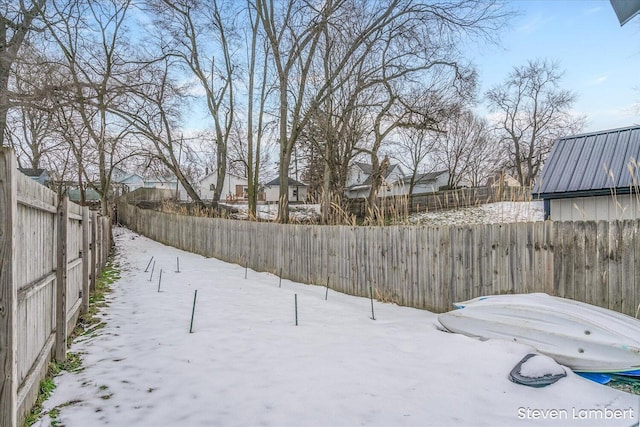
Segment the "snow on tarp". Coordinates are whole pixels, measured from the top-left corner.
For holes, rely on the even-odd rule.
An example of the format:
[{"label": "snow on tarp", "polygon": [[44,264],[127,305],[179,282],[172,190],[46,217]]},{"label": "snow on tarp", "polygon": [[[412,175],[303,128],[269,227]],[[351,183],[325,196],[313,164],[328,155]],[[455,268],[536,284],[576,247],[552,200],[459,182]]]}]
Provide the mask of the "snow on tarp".
[{"label": "snow on tarp", "polygon": [[510,380],[518,384],[534,387],[544,387],[555,383],[561,379],[566,377],[566,371],[552,359],[546,356],[534,353],[529,353],[512,369],[509,376]]},{"label": "snow on tarp", "polygon": [[438,320],[447,330],[475,337],[504,339],[530,345],[540,352],[552,357],[559,363],[576,371],[587,372],[613,372],[637,369],[640,365],[640,321],[629,316],[607,309],[568,299],[560,298],[541,293],[494,295],[480,297],[467,301],[454,304],[458,309],[438,315]]}]

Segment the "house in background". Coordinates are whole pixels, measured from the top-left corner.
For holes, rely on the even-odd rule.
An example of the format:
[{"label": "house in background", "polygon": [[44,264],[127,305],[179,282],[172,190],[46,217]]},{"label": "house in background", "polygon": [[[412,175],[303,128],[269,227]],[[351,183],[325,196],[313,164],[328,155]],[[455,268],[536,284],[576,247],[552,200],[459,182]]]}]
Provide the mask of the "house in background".
[{"label": "house in background", "polygon": [[172,191],[177,194],[177,200],[188,200],[190,199],[185,190],[183,186],[176,177],[167,178],[159,177],[145,177],[143,187],[148,188],[167,189]]},{"label": "house in background", "polygon": [[159,177],[144,177],[136,173],[129,173],[117,167],[112,171],[112,182],[116,188],[115,194],[118,195],[133,191],[139,188],[148,188],[169,189],[177,192],[177,196],[178,200],[188,200],[189,198],[183,186],[179,182],[176,177],[165,178]]},{"label": "house in background", "polygon": [[111,181],[113,184],[117,184],[121,188],[116,191],[118,195],[125,192],[129,192],[133,191],[138,188],[144,187],[144,178],[140,175],[136,173],[129,173],[119,168],[115,167],[112,172]]},{"label": "house in background", "polygon": [[518,180],[503,171],[499,171],[492,176],[487,179],[486,187],[490,187],[522,187],[521,186]]},{"label": "house in background", "polygon": [[545,218],[558,221],[609,220],[640,219],[640,126],[624,128],[590,133],[560,138],[556,141],[533,190],[533,194],[544,200]]},{"label": "house in background", "polygon": [[[306,202],[308,193],[308,187],[307,185],[292,178],[288,178],[288,192],[289,202]],[[280,179],[279,177],[263,185],[264,187],[266,202],[278,202],[280,194]]]},{"label": "house in background", "polygon": [[[371,187],[372,181],[372,165],[361,162],[354,162],[348,170],[345,193],[348,198],[364,198],[368,197]],[[378,193],[380,197],[392,196],[397,195],[406,194],[407,190],[404,183],[405,174],[399,164],[390,164],[384,173],[382,186]]]},{"label": "house in background", "polygon": [[[448,171],[437,171],[427,173],[417,174],[415,178],[412,194],[419,194],[439,191],[441,187],[445,187],[448,183],[449,177]],[[408,194],[411,178],[410,176],[406,176],[403,181]]]},{"label": "house in background", "polygon": [[[85,190],[85,203],[90,205],[93,204],[99,204],[101,199],[99,193],[93,189],[89,188]],[[71,188],[67,190],[67,195],[70,201],[77,203],[81,202],[81,191],[77,188]]]},{"label": "house in background", "polygon": [[43,185],[48,186],[51,181],[50,177],[48,173],[45,169],[18,168],[18,170],[35,181]]},{"label": "house in background", "polygon": [[[372,180],[371,175],[373,167],[369,164],[361,162],[354,162],[349,169],[347,177],[346,188],[345,193],[348,198],[364,198],[368,197],[371,187]],[[390,164],[387,168],[383,177],[383,182],[382,187],[378,193],[379,197],[403,195],[409,194],[411,177],[397,164]],[[440,187],[446,186],[449,178],[448,171],[437,171],[435,172],[417,174],[415,178],[412,194],[418,194],[439,191]]]},{"label": "house in background", "polygon": [[[248,183],[248,179],[231,173],[227,173],[224,180],[223,189],[220,196],[221,200],[226,200],[230,201],[235,200],[247,200]],[[202,200],[213,200],[217,178],[217,172],[208,173],[208,174],[199,181],[199,193]]]}]

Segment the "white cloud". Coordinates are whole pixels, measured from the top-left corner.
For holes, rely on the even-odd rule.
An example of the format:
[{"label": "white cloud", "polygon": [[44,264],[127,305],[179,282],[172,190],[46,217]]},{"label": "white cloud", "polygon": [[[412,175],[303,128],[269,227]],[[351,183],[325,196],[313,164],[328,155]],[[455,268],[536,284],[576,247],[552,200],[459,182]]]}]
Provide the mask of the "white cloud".
[{"label": "white cloud", "polygon": [[598,13],[604,9],[600,6],[596,6],[588,8],[587,8],[583,10],[583,15],[590,15]]},{"label": "white cloud", "polygon": [[553,16],[544,17],[540,14],[535,14],[537,15],[531,17],[528,21],[525,22],[521,25],[516,28],[517,31],[529,34],[534,32],[544,26],[548,23],[554,20]]},{"label": "white cloud", "polygon": [[608,76],[607,74],[603,74],[603,75],[598,76],[589,82],[592,85],[598,85],[602,84],[608,80]]}]

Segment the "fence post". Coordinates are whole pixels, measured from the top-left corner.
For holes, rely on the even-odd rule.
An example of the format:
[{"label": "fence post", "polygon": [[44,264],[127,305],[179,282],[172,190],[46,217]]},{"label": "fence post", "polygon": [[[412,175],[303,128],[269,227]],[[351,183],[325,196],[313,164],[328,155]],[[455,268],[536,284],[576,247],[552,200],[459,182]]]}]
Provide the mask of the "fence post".
[{"label": "fence post", "polygon": [[89,278],[90,269],[89,254],[90,249],[89,244],[90,239],[89,209],[87,205],[82,208],[82,276],[83,274],[82,283],[82,305],[81,312],[86,313],[89,307],[90,281]]},{"label": "fence post", "polygon": [[91,215],[91,261],[90,259],[91,267],[91,275],[90,292],[95,292],[96,288],[97,278],[98,276],[96,263],[97,253],[97,221],[98,219],[97,212],[93,212]]},{"label": "fence post", "polygon": [[13,150],[8,148],[0,147],[0,426],[14,427],[17,423],[17,339],[16,334],[17,312],[17,290],[14,285],[13,274],[13,257],[15,244],[14,221],[16,217],[17,203],[17,185],[15,178],[17,167]]},{"label": "fence post", "polygon": [[106,265],[109,255],[111,247],[111,231],[110,227],[111,223],[111,216],[106,216],[103,223],[104,229],[103,236],[104,246],[105,248],[103,254],[103,265]]},{"label": "fence post", "polygon": [[97,216],[96,235],[96,273],[97,277],[100,277],[102,269],[102,264],[101,262],[103,249],[102,240],[102,216]]},{"label": "fence post", "polygon": [[55,357],[56,361],[61,362],[65,361],[66,357],[67,337],[67,304],[66,299],[67,289],[67,236],[68,214],[68,201],[65,196],[59,203],[57,214],[57,255],[56,278],[56,328]]}]

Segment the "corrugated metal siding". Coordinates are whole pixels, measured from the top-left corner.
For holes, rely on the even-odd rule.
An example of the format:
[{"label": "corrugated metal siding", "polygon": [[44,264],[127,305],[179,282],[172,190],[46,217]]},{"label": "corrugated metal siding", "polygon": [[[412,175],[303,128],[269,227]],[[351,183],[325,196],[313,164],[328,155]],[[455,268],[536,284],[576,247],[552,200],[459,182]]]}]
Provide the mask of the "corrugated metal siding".
[{"label": "corrugated metal siding", "polygon": [[551,204],[550,213],[550,219],[554,221],[603,221],[626,220],[640,218],[640,199],[635,195],[612,195],[608,196],[567,198],[565,199],[554,199],[550,200]]},{"label": "corrugated metal siding", "polygon": [[638,186],[639,175],[638,162],[640,158],[640,126],[586,134],[557,139],[533,191],[543,197],[562,197],[561,193],[591,192],[614,189],[628,191],[631,186]]}]

